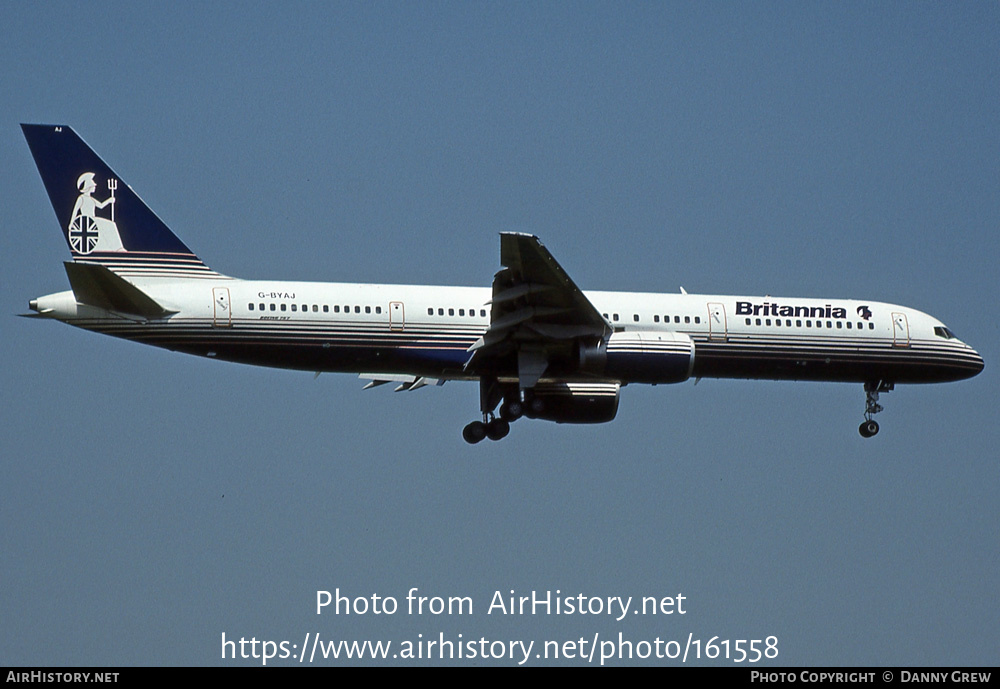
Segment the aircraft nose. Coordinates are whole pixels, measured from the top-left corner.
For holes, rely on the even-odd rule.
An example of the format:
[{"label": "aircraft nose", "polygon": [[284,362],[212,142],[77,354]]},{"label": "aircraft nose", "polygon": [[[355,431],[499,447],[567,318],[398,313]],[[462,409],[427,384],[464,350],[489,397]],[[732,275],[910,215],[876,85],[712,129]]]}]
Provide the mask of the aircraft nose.
[{"label": "aircraft nose", "polygon": [[981,355],[974,349],[970,351],[974,357],[974,362],[973,362],[976,367],[971,375],[978,375],[984,368],[984,361]]}]

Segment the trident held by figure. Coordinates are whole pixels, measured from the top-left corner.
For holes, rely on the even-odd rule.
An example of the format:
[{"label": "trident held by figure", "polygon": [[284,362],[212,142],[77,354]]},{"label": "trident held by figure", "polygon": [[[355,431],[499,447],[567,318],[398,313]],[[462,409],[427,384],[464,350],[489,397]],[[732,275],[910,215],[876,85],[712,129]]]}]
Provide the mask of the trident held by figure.
[{"label": "trident held by figure", "polygon": [[117,179],[109,178],[107,183],[111,196],[112,201],[111,210],[111,222],[114,223],[115,221],[115,208],[114,195],[118,185]]}]

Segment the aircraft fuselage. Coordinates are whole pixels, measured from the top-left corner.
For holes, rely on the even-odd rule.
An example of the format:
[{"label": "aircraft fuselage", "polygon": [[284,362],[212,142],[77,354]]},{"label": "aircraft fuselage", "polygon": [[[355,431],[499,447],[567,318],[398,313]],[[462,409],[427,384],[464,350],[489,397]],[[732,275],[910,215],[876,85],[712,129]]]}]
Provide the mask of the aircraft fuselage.
[{"label": "aircraft fuselage", "polygon": [[[45,315],[81,328],[186,353],[240,363],[322,372],[399,373],[443,379],[475,379],[476,372],[463,369],[470,347],[489,329],[491,290],[471,287],[260,281],[228,279],[150,280],[135,283],[156,300],[179,310],[160,320],[130,318],[76,302],[71,290],[32,301],[35,310],[53,309]],[[859,382],[925,383],[961,380],[982,371],[982,359],[972,348],[951,335],[939,320],[911,308],[872,301],[587,291],[586,296],[618,332],[676,332],[690,336],[695,348],[692,377]]]}]

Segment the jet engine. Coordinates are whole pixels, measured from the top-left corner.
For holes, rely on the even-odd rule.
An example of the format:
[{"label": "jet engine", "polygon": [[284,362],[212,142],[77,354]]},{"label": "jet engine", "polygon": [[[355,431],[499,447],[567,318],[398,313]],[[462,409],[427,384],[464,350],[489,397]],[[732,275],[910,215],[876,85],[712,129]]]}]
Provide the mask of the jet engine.
[{"label": "jet engine", "polygon": [[530,417],[554,421],[558,423],[576,423],[583,424],[608,422],[614,419],[618,409],[620,385],[616,382],[550,382],[536,384],[525,401],[525,414]]},{"label": "jet engine", "polygon": [[623,383],[646,383],[650,384],[683,382],[689,378],[693,369],[695,356],[695,347],[690,337],[684,333],[647,331],[614,332],[608,340],[579,344],[579,368],[584,372],[619,380]]}]

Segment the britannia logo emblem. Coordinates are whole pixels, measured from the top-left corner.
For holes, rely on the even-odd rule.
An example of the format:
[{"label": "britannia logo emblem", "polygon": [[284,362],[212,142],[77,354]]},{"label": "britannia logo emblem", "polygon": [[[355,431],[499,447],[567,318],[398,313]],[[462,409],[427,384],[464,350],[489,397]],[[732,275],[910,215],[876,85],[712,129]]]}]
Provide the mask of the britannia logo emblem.
[{"label": "britannia logo emblem", "polygon": [[857,308],[857,312],[860,317],[866,321],[870,320],[872,316],[872,312],[870,310],[867,306],[860,306]]},{"label": "britannia logo emblem", "polygon": [[[87,172],[78,177],[77,186],[80,193],[73,210],[67,230],[71,250],[76,254],[86,255],[96,251],[112,251],[125,252],[114,218],[114,210],[116,199],[114,195],[118,181],[110,178],[107,183],[110,196],[102,202],[92,197],[97,188],[94,172]],[[110,219],[96,216],[97,211],[110,206]]]}]

